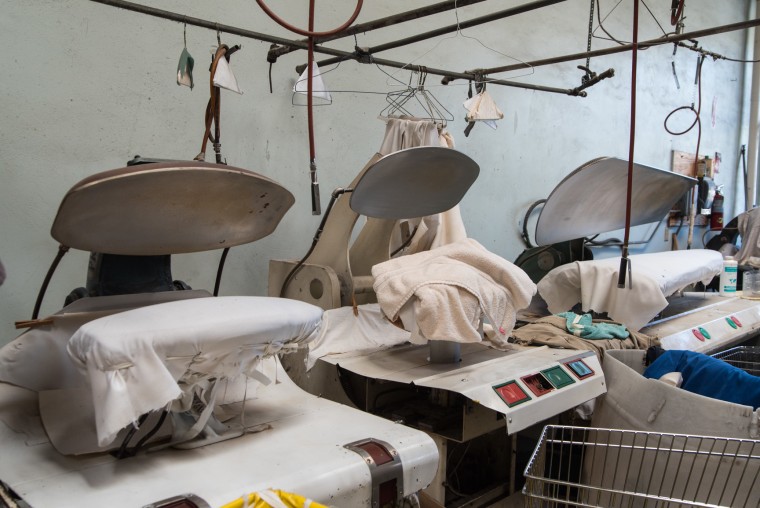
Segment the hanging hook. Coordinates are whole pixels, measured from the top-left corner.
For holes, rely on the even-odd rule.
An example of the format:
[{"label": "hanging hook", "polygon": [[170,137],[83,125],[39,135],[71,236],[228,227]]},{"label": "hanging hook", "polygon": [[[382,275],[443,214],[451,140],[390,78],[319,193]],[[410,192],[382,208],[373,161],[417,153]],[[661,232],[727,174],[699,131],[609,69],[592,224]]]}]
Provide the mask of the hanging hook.
[{"label": "hanging hook", "polygon": [[218,45],[221,46],[221,42],[220,33],[221,33],[219,27],[218,22],[215,23],[216,29],[216,34]]},{"label": "hanging hook", "polygon": [[187,46],[187,38],[186,36],[187,24],[188,23],[184,22],[183,34],[184,44],[185,49]]}]

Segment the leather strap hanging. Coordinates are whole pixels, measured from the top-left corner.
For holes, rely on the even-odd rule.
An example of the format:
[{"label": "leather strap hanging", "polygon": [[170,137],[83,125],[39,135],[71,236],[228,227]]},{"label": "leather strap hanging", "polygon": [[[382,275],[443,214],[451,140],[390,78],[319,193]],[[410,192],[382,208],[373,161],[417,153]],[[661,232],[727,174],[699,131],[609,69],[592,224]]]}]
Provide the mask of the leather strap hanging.
[{"label": "leather strap hanging", "polygon": [[[224,44],[219,44],[211,64],[209,81],[210,85],[210,95],[205,114],[205,130],[200,153],[193,160],[205,161],[206,148],[209,139],[213,144],[217,164],[226,164],[221,155],[220,128],[220,113],[221,97],[220,88],[214,85],[214,78],[220,58],[225,58],[228,62],[231,55],[240,48],[239,44],[230,48]],[[211,133],[212,123],[214,127],[214,134]]]}]

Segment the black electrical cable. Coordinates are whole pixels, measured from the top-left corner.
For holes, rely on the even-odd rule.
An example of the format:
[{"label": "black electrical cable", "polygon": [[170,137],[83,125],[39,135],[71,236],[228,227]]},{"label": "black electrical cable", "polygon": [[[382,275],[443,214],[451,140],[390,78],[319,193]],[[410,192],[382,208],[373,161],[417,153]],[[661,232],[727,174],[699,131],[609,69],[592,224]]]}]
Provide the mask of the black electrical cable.
[{"label": "black electrical cable", "polygon": [[292,279],[302,267],[306,260],[311,254],[316,246],[323,231],[326,222],[330,214],[332,208],[335,202],[340,195],[353,191],[353,189],[336,188],[333,192],[326,211],[315,233],[311,246],[307,252],[287,275],[281,287],[280,293],[280,297],[284,298],[287,289]]},{"label": "black electrical cable", "polygon": [[226,259],[230,248],[228,247],[223,250],[219,263],[215,283],[214,291],[213,296],[218,296],[221,280],[222,275]]},{"label": "black electrical cable", "polygon": [[129,443],[139,429],[143,424],[148,416],[148,412],[139,417],[137,424],[132,426],[123,440],[121,446],[114,456],[118,459],[122,459],[129,455],[127,453],[127,448]]},{"label": "black electrical cable", "polygon": [[390,254],[391,259],[393,257],[400,252],[410,244],[414,237],[418,229],[418,226],[415,226],[411,233],[409,235],[407,239],[396,249],[392,252]]},{"label": "black electrical cable", "polygon": [[146,442],[156,434],[163,424],[168,414],[168,410],[163,410],[157,422],[151,430],[144,436],[138,442],[133,449],[131,453],[132,455],[136,455],[142,448]]},{"label": "black electrical cable", "polygon": [[536,207],[543,204],[548,200],[545,199],[539,199],[531,204],[527,210],[523,220],[522,234],[522,238],[527,248],[531,248],[536,247],[531,242],[527,227],[528,221],[530,216]]},{"label": "black electrical cable", "polygon": [[32,314],[32,320],[36,320],[38,317],[42,302],[51,278],[62,258],[70,248],[63,245],[59,245],[59,250],[50,267],[45,277],[42,285],[38,293],[38,296]]}]

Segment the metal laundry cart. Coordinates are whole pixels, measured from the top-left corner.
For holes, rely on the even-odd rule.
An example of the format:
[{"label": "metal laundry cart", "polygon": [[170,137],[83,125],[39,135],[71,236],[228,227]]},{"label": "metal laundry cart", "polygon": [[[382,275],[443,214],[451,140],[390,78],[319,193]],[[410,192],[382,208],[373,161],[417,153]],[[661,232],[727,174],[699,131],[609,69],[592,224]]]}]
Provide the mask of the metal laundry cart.
[{"label": "metal laundry cart", "polygon": [[746,372],[755,376],[760,376],[760,346],[738,346],[711,355],[712,357],[720,359],[736,367],[740,368]]},{"label": "metal laundry cart", "polygon": [[729,438],[562,426],[546,426],[525,471],[526,483],[523,490],[527,507],[598,507],[602,508],[633,507],[669,508],[682,507],[760,507],[760,488],[753,488],[760,472],[760,441]]}]

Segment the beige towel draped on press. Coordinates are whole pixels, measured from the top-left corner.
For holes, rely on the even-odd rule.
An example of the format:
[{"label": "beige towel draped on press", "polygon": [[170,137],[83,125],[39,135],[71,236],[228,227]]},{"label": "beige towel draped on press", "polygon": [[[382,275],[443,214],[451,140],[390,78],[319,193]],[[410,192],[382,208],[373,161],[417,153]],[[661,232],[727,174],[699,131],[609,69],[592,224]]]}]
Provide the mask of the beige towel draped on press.
[{"label": "beige towel draped on press", "polygon": [[408,303],[413,304],[416,327],[412,334],[413,339],[442,340],[461,342],[478,342],[482,340],[479,330],[480,319],[483,315],[496,331],[492,340],[497,347],[507,347],[507,340],[515,324],[517,311],[527,307],[537,288],[525,272],[510,262],[490,252],[473,239],[466,239],[428,251],[398,258],[373,266],[374,288],[381,308],[390,321],[396,321],[403,306]]}]

